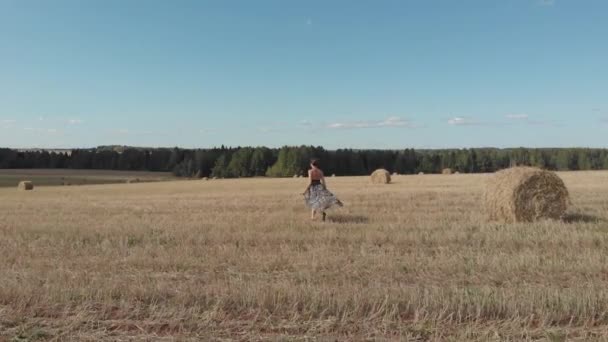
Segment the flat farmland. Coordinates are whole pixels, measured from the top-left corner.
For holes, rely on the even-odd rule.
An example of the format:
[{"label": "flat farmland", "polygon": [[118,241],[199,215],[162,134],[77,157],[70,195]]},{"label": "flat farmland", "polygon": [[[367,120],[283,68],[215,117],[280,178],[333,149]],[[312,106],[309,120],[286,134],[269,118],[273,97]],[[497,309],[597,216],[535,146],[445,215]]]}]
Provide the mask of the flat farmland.
[{"label": "flat farmland", "polygon": [[75,187],[40,187],[28,192],[10,188],[0,189],[0,339],[19,341],[50,340],[98,341],[165,340],[303,340],[505,341],[570,341],[607,340],[608,329],[608,172],[559,172],[571,193],[572,205],[564,221],[545,221],[528,224],[487,223],[482,204],[483,183],[489,175],[422,175],[394,177],[392,185],[371,185],[368,177],[328,177],[328,187],[343,201],[346,207],[330,211],[327,222],[311,222],[301,194],[306,185],[303,179],[250,179],[90,185]]},{"label": "flat farmland", "polygon": [[0,187],[16,187],[19,182],[23,180],[30,180],[37,186],[59,186],[97,184],[106,184],[123,183],[136,180],[144,182],[159,181],[172,179],[175,180],[171,173],[159,172],[123,171],[93,170],[51,169],[0,169]]}]

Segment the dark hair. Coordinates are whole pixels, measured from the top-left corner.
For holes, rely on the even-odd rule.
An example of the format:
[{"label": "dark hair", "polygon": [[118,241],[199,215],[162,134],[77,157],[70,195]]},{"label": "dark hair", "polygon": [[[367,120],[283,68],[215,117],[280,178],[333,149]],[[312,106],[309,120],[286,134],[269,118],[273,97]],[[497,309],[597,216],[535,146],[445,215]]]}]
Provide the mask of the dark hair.
[{"label": "dark hair", "polygon": [[317,159],[311,159],[311,165],[316,166],[314,167],[319,167],[319,160]]}]

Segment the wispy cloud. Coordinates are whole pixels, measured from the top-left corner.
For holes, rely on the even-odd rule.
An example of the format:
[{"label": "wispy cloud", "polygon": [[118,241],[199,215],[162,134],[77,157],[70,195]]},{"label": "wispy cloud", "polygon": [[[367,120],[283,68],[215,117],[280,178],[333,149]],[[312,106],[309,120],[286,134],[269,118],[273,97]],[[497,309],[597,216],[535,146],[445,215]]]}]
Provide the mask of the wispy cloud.
[{"label": "wispy cloud", "polygon": [[66,122],[68,122],[68,124],[73,125],[78,125],[84,123],[84,121],[80,119],[70,119]]},{"label": "wispy cloud", "polygon": [[469,117],[453,117],[449,119],[448,118],[447,122],[449,125],[458,126],[466,126],[483,125],[487,125],[490,123],[485,123],[474,119]]},{"label": "wispy cloud", "polygon": [[554,0],[538,0],[538,5],[546,7],[554,6],[556,3],[556,1]]},{"label": "wispy cloud", "polygon": [[327,128],[334,129],[352,129],[375,128],[402,127],[405,128],[413,128],[416,126],[410,121],[406,120],[399,117],[390,117],[386,119],[378,121],[352,121],[331,123],[326,126]]},{"label": "wispy cloud", "polygon": [[498,121],[481,121],[471,117],[459,116],[461,117],[453,117],[447,120],[447,124],[454,126],[500,126],[523,125],[550,126],[560,126],[560,124],[553,120],[543,120],[533,119],[527,114],[508,114],[504,115],[505,119]]},{"label": "wispy cloud", "polygon": [[552,120],[543,120],[533,119],[527,114],[508,114],[504,116],[512,122],[515,122],[529,125],[544,126],[559,126],[559,125],[556,121]]},{"label": "wispy cloud", "polygon": [[4,120],[0,120],[0,128],[5,129],[10,129],[14,128],[14,124],[18,121],[11,119],[2,119]]},{"label": "wispy cloud", "polygon": [[312,122],[311,122],[307,120],[303,120],[299,122],[299,126],[306,127],[311,127],[313,125]]},{"label": "wispy cloud", "polygon": [[41,133],[54,134],[60,133],[61,132],[57,129],[53,128],[46,128],[30,127],[26,127],[22,129],[29,132]]},{"label": "wispy cloud", "polygon": [[308,25],[312,25],[313,23],[312,19],[310,18],[309,17],[306,21],[307,26]]}]

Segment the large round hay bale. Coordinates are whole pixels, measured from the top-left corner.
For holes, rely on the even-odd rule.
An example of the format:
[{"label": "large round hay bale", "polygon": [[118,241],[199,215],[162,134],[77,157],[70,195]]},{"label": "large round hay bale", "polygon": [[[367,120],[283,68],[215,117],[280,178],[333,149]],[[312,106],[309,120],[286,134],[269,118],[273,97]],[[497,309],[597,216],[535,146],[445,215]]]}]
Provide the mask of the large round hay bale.
[{"label": "large round hay bale", "polygon": [[34,184],[30,181],[21,181],[20,183],[19,181],[18,188],[20,190],[33,190],[34,188]]},{"label": "large round hay bale", "polygon": [[373,172],[371,176],[372,183],[377,184],[386,184],[390,183],[391,179],[390,173],[387,170],[383,169],[378,169]]},{"label": "large round hay bale", "polygon": [[442,170],[442,174],[447,175],[452,174],[452,169],[450,168],[445,168]]},{"label": "large round hay bale", "polygon": [[418,175],[424,175],[424,172],[419,172]]},{"label": "large round hay bale", "polygon": [[514,167],[497,172],[487,183],[484,199],[487,215],[490,220],[499,221],[510,223],[515,222],[530,222],[542,219],[560,219],[566,211],[569,200],[569,193],[563,181],[553,172],[530,167]]}]

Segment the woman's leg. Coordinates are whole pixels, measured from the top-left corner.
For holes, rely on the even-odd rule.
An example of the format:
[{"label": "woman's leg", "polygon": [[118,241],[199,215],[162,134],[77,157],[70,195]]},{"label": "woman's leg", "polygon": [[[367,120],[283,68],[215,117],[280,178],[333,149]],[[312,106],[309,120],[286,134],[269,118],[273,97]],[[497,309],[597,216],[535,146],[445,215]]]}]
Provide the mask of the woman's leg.
[{"label": "woman's leg", "polygon": [[322,221],[325,221],[326,219],[326,213],[324,210],[322,213]]}]

